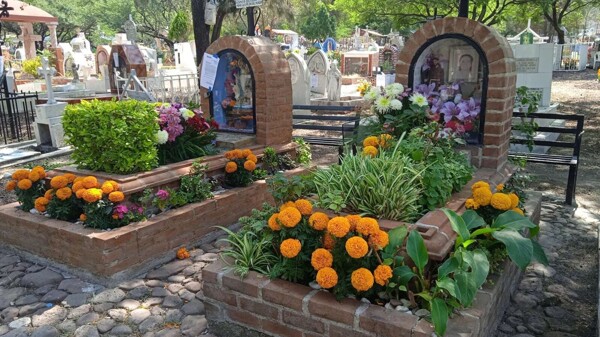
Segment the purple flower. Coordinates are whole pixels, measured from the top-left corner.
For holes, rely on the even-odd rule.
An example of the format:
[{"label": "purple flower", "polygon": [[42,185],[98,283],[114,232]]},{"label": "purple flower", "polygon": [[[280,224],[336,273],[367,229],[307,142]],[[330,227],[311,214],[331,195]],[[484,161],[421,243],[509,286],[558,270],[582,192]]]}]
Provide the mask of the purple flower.
[{"label": "purple flower", "polygon": [[444,114],[444,120],[447,124],[454,116],[456,116],[460,113],[460,109],[458,107],[455,103],[450,101],[445,103],[444,104],[440,110],[441,113]]},{"label": "purple flower", "polygon": [[122,219],[127,212],[129,212],[129,211],[128,207],[122,204],[118,204],[120,205],[115,206],[113,215],[114,214],[116,214],[120,220],[121,219]]},{"label": "purple flower", "polygon": [[435,93],[435,88],[436,84],[434,83],[430,83],[429,85],[425,84],[420,84],[415,90],[415,92],[419,93],[426,97],[436,96],[439,95],[436,91]]},{"label": "purple flower", "polygon": [[160,190],[159,189],[155,195],[158,199],[163,200],[167,200],[169,196],[169,192],[165,191],[167,190]]}]

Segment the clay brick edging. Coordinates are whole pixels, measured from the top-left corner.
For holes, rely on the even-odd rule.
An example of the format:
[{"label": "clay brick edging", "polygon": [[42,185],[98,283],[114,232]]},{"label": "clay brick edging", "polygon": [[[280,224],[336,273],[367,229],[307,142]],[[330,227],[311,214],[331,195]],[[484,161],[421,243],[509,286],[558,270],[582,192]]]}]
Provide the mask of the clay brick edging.
[{"label": "clay brick edging", "polygon": [[[413,315],[350,299],[339,301],[329,292],[314,290],[309,287],[278,279],[269,280],[267,276],[251,271],[243,281],[231,271],[226,269],[227,264],[221,259],[202,270],[204,302],[210,331],[220,337],[265,336],[298,337],[320,336],[327,337],[427,337],[433,335],[433,327],[429,322]],[[462,310],[459,315],[454,315],[448,322],[447,336],[475,336],[486,337],[491,335],[499,322],[510,300],[510,296],[516,288],[521,272],[512,262],[506,260],[502,274],[492,276],[492,282],[486,284],[477,293],[472,307]],[[541,208],[541,194],[533,194],[528,200],[526,208],[530,211],[530,219],[538,224]],[[224,324],[241,328],[229,330],[215,328]]]}]

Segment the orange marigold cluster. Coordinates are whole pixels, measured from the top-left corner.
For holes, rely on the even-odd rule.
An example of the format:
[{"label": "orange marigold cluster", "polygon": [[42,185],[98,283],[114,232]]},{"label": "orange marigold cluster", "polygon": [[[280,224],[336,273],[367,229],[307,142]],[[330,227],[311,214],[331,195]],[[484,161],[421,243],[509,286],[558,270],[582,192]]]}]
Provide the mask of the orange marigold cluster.
[{"label": "orange marigold cluster", "polygon": [[514,207],[511,207],[511,199],[507,194],[501,193],[494,193],[491,198],[490,202],[491,206],[498,210],[502,210],[504,211],[509,210]]},{"label": "orange marigold cluster", "polygon": [[294,207],[287,207],[279,212],[279,214],[277,218],[281,224],[282,225],[286,227],[291,228],[295,227],[301,220],[302,219],[302,215],[299,210]]},{"label": "orange marigold cluster", "polygon": [[375,282],[383,287],[387,282],[393,275],[392,269],[390,266],[386,265],[378,265],[374,271],[374,274]]},{"label": "orange marigold cluster", "polygon": [[124,194],[122,192],[118,191],[114,191],[114,192],[109,193],[108,197],[111,202],[115,203],[123,201],[125,198]]},{"label": "orange marigold cluster", "polygon": [[294,202],[295,207],[299,210],[301,214],[307,216],[312,214],[313,207],[311,202],[305,199],[299,199]]},{"label": "orange marigold cluster", "polygon": [[180,247],[182,248],[179,248],[176,254],[176,257],[181,260],[186,259],[190,257],[190,253],[189,252],[185,247]]},{"label": "orange marigold cluster", "polygon": [[99,201],[102,197],[102,190],[97,188],[91,188],[84,191],[82,195],[83,198],[86,202],[91,203]]},{"label": "orange marigold cluster", "polygon": [[312,253],[311,258],[311,264],[315,270],[319,270],[326,267],[331,267],[333,263],[333,256],[331,252],[327,250],[322,248],[318,248]]},{"label": "orange marigold cluster", "polygon": [[324,232],[323,235],[323,247],[328,250],[332,250],[334,248],[336,241],[335,237],[329,233],[328,232]]},{"label": "orange marigold cluster", "polygon": [[301,249],[302,245],[300,241],[296,239],[290,239],[292,238],[281,241],[280,248],[281,255],[287,258],[292,258],[296,257],[299,253]]},{"label": "orange marigold cluster", "polygon": [[335,217],[330,220],[329,221],[327,225],[327,231],[332,235],[338,238],[341,238],[347,235],[350,229],[350,224],[348,220],[344,217]]},{"label": "orange marigold cluster", "polygon": [[329,267],[326,267],[321,269],[317,272],[316,279],[316,280],[319,285],[320,286],[325,289],[329,289],[337,285],[338,281],[338,277],[337,273],[334,269]]},{"label": "orange marigold cluster", "polygon": [[376,219],[371,218],[367,217],[362,217],[359,221],[356,228],[356,231],[361,234],[365,236],[367,236],[375,233],[379,231],[380,230],[379,225]]},{"label": "orange marigold cluster", "polygon": [[355,231],[357,227],[359,220],[360,222],[361,216],[359,215],[347,215],[346,218],[350,223],[350,231]]},{"label": "orange marigold cluster", "polygon": [[12,179],[15,180],[19,181],[24,179],[28,179],[29,175],[29,170],[21,169],[17,170],[12,174]]},{"label": "orange marigold cluster", "polygon": [[320,212],[316,212],[310,216],[308,222],[310,226],[316,230],[322,231],[321,230],[326,230],[329,220],[330,220],[328,215],[324,213]]},{"label": "orange marigold cluster", "polygon": [[31,188],[33,183],[32,182],[32,181],[27,178],[18,181],[17,186],[20,190],[27,190]]},{"label": "orange marigold cluster", "polygon": [[358,236],[350,237],[346,242],[345,247],[347,252],[351,257],[356,259],[364,257],[368,253],[369,247],[366,241],[362,237]]},{"label": "orange marigold cluster", "polygon": [[354,288],[359,292],[368,290],[372,288],[374,283],[374,279],[373,275],[370,270],[364,268],[360,268],[352,272],[351,277],[351,283]]},{"label": "orange marigold cluster", "polygon": [[380,230],[369,236],[369,243],[374,249],[379,250],[383,249],[384,248],[389,244],[389,236],[387,232]]},{"label": "orange marigold cluster", "polygon": [[225,169],[226,173],[233,173],[237,171],[237,164],[235,162],[231,161],[227,163]]},{"label": "orange marigold cluster", "polygon": [[17,181],[15,180],[11,180],[6,184],[5,189],[8,191],[13,191],[17,186]]},{"label": "orange marigold cluster", "polygon": [[96,177],[92,176],[86,176],[88,177],[84,177],[82,181],[83,181],[83,186],[88,189],[93,188],[97,188],[98,186],[98,182]]},{"label": "orange marigold cluster", "polygon": [[34,206],[37,211],[42,212],[46,211],[46,206],[48,205],[49,201],[49,200],[44,197],[38,197],[34,202]]},{"label": "orange marigold cluster", "polygon": [[56,194],[57,198],[61,200],[65,200],[69,199],[72,195],[72,190],[68,187],[64,187],[62,188],[58,188],[60,189],[56,190]]},{"label": "orange marigold cluster", "polygon": [[281,227],[277,219],[279,213],[275,213],[269,218],[268,223],[268,225],[271,230],[276,231],[280,231],[281,229]]}]

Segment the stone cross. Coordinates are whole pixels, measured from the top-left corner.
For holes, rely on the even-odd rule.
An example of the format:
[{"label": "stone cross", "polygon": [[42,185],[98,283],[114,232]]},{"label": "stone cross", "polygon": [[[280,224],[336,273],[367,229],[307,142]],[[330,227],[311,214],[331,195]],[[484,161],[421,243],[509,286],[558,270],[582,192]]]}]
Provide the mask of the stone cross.
[{"label": "stone cross", "polygon": [[38,74],[44,76],[46,82],[48,101],[47,99],[47,104],[55,104],[56,100],[54,99],[54,95],[52,85],[52,77],[56,72],[53,67],[49,67],[49,63],[47,57],[41,57],[42,67],[38,68]]},{"label": "stone cross", "polygon": [[131,41],[134,45],[137,38],[137,30],[136,25],[132,18],[132,17],[131,13],[129,16],[129,20],[125,21],[123,25],[123,27],[127,37],[127,40]]}]

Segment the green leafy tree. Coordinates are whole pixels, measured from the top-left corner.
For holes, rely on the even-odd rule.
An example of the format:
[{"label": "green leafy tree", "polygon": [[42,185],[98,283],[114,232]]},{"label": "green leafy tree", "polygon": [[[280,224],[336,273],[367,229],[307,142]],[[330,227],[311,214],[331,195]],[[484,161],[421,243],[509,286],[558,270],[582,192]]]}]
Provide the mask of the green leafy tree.
[{"label": "green leafy tree", "polygon": [[330,14],[330,13],[326,6],[322,3],[320,3],[317,10],[315,14],[308,16],[306,20],[301,27],[301,31],[307,39],[323,39],[329,37],[335,37],[336,33],[336,20],[334,16]]},{"label": "green leafy tree", "polygon": [[179,42],[183,42],[187,41],[191,32],[191,20],[188,13],[184,11],[178,11],[172,22],[169,30],[168,37],[171,40]]}]

